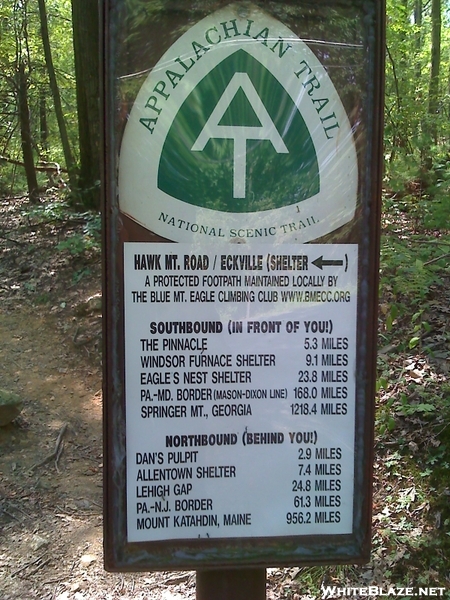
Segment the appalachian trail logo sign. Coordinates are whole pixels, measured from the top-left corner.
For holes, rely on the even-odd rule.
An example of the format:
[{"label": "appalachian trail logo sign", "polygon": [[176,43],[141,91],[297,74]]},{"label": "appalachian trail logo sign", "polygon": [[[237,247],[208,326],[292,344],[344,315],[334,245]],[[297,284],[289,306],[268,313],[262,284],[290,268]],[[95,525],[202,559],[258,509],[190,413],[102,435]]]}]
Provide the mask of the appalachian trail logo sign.
[{"label": "appalachian trail logo sign", "polygon": [[325,69],[306,44],[284,25],[254,6],[235,4],[205,18],[183,34],[158,62],[140,89],[127,123],[120,152],[119,173],[119,201],[122,212],[151,231],[176,242],[259,238],[258,242],[308,242],[333,231],[353,219],[356,204],[358,172],[356,154],[351,127],[339,96]]}]

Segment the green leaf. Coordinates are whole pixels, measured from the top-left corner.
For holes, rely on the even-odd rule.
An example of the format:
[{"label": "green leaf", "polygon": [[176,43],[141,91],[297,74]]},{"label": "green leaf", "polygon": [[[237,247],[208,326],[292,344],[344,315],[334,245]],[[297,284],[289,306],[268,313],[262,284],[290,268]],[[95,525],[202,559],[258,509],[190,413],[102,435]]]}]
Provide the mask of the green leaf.
[{"label": "green leaf", "polygon": [[416,348],[420,341],[420,337],[416,336],[413,336],[409,341],[409,348],[411,349]]}]

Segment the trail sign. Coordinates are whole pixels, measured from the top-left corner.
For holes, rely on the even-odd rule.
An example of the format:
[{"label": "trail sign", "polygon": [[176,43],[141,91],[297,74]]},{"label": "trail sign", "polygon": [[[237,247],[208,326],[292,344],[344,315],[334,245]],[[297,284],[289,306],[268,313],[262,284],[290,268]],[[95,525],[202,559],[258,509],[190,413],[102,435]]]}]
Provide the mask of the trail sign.
[{"label": "trail sign", "polygon": [[383,16],[382,2],[318,2],[313,6],[276,2],[264,7],[246,2],[167,6],[163,3],[105,1],[105,136],[107,152],[105,163],[105,565],[111,570],[137,570],[357,562],[367,560],[370,547],[371,477],[381,145]]}]

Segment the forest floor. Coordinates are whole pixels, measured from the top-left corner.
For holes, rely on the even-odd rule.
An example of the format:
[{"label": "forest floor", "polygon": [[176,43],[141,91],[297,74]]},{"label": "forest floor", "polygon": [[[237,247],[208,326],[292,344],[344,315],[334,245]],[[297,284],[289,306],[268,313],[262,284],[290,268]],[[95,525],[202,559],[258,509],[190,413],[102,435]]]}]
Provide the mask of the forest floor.
[{"label": "forest floor", "polygon": [[[36,210],[23,198],[2,199],[0,213],[0,387],[18,393],[25,403],[21,415],[9,425],[0,428],[0,596],[2,600],[91,600],[110,599],[189,600],[195,598],[195,572],[162,572],[143,574],[110,574],[103,571],[102,544],[102,493],[101,272],[99,245],[89,242],[91,217],[85,214],[63,215],[56,199],[48,198]],[[437,283],[429,283],[426,308],[411,307],[411,311],[421,311],[415,342],[398,342],[412,322],[412,314],[403,313],[393,278],[381,300],[381,339],[379,367],[380,383],[374,487],[374,528],[372,561],[362,567],[268,569],[267,600],[299,600],[321,598],[320,585],[354,586],[428,586],[450,589],[450,471],[448,318],[450,311],[450,273],[445,270]],[[436,345],[432,356],[425,350],[428,343]]]}]

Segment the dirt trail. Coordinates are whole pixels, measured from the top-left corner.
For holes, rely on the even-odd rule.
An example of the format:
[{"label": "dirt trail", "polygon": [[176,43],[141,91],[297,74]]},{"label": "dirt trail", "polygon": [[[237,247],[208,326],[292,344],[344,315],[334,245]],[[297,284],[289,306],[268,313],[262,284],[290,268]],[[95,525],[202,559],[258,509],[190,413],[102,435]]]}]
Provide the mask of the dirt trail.
[{"label": "dirt trail", "polygon": [[[146,576],[126,576],[104,573],[102,562],[102,456],[101,427],[101,380],[99,367],[91,367],[74,351],[73,336],[65,333],[57,316],[23,306],[13,310],[0,310],[0,338],[1,386],[14,391],[23,398],[25,406],[21,416],[13,423],[0,429],[0,587],[2,600],[33,598],[47,599],[153,598],[193,598],[195,580],[193,574],[150,574]],[[61,430],[63,449],[57,463],[54,458],[42,464],[55,450],[55,445]]]}]

